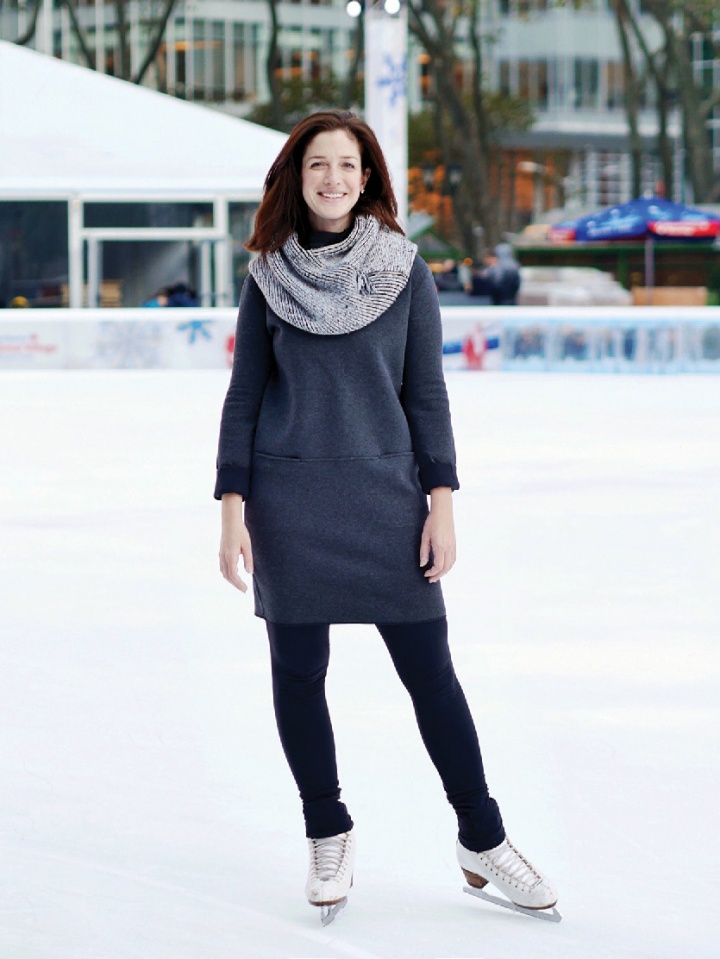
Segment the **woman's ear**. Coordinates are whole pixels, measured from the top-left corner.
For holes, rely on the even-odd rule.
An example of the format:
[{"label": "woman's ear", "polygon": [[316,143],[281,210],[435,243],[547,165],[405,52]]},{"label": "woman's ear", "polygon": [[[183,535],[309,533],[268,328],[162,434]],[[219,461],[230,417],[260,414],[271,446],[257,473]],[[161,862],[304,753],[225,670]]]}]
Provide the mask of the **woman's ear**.
[{"label": "woman's ear", "polygon": [[371,168],[366,168],[363,174],[363,177],[361,185],[361,192],[363,192],[365,188],[369,178],[371,174]]}]

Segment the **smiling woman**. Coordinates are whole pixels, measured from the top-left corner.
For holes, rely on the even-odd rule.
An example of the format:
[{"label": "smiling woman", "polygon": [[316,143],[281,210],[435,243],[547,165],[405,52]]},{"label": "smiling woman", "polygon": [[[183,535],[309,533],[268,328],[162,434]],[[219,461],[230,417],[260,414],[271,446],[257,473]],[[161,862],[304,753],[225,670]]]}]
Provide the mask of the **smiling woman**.
[{"label": "smiling woman", "polygon": [[422,737],[459,820],[457,856],[470,885],[479,888],[491,881],[519,906],[545,910],[556,903],[554,887],[507,842],[497,802],[489,795],[474,724],[451,661],[440,579],[454,567],[455,551],[452,491],[458,489],[453,435],[442,368],[442,332],[433,275],[402,232],[385,160],[373,131],[353,113],[327,111],[308,117],[294,129],[271,169],[248,249],[259,252],[241,293],[232,377],[222,415],[215,496],[222,501],[221,571],[226,580],[245,593],[238,562],[254,577],[255,612],[267,621],[277,728],[302,800],[310,857],[306,895],[311,904],[326,909],[325,922],[345,903],[353,878],[356,831],[340,794],[333,733],[325,696],[331,623],[374,623],[413,702]]}]

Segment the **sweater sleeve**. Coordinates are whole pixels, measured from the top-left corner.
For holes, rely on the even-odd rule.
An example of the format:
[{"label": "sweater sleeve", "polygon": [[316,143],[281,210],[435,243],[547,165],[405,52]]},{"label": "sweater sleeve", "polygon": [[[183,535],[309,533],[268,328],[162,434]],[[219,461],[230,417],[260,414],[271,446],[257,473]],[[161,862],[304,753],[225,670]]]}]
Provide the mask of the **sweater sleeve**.
[{"label": "sweater sleeve", "polygon": [[454,490],[459,488],[455,463],[455,451],[447,393],[442,366],[442,331],[438,299],[431,272],[419,255],[415,261],[410,278],[411,298],[401,400],[408,422],[419,469],[420,484],[426,494],[436,487],[449,487]]},{"label": "sweater sleeve", "polygon": [[255,433],[265,388],[274,366],[272,341],[266,325],[266,305],[263,295],[252,277],[248,277],[243,285],[236,330],[232,375],[222,411],[217,462],[217,477],[214,495],[217,500],[225,493],[238,493],[246,497],[250,494],[251,464]]}]

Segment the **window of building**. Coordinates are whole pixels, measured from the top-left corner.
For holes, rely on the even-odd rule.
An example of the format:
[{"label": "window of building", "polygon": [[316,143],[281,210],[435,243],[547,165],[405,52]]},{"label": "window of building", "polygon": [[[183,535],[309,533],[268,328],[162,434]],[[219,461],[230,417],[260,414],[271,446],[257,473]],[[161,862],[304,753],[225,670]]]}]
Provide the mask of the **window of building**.
[{"label": "window of building", "polygon": [[521,16],[526,16],[533,13],[546,11],[551,8],[553,4],[553,0],[498,0],[498,6],[500,14],[505,16],[513,14]]},{"label": "window of building", "polygon": [[204,100],[206,87],[205,78],[207,50],[206,43],[206,22],[202,20],[194,20],[192,24],[192,38],[190,42],[191,46],[189,53],[192,59],[192,88],[189,92],[189,98],[195,100]]},{"label": "window of building", "polygon": [[547,61],[542,60],[535,63],[536,75],[536,94],[534,103],[540,109],[546,110],[549,105],[549,73]]},{"label": "window of building", "polygon": [[565,74],[566,60],[562,59],[552,58],[547,61],[548,99],[548,108],[555,109],[561,108],[565,106]]},{"label": "window of building", "polygon": [[499,75],[498,82],[500,92],[505,95],[510,95],[512,91],[511,86],[511,76],[510,63],[506,61],[502,61],[499,65]]},{"label": "window of building", "polygon": [[518,64],[518,87],[517,92],[520,98],[529,102],[533,102],[534,98],[534,78],[533,63],[522,59]]},{"label": "window of building", "polygon": [[246,60],[245,37],[245,25],[241,23],[235,23],[233,26],[233,87],[230,93],[233,100],[238,101],[243,101],[246,97]]},{"label": "window of building", "polygon": [[606,100],[605,106],[610,110],[621,109],[624,105],[625,81],[625,70],[623,64],[618,62],[607,62],[603,64],[605,94]]},{"label": "window of building", "polygon": [[[312,28],[309,32],[310,49],[305,52],[305,69],[307,78],[314,83],[320,83],[327,75],[331,69],[332,57],[330,39],[327,31],[322,31],[317,28]],[[323,50],[327,46],[327,53]]]},{"label": "window of building", "polygon": [[221,21],[213,21],[211,25],[212,36],[208,46],[209,75],[208,82],[210,99],[217,102],[223,101],[226,95],[225,84],[225,23]]},{"label": "window of building", "polygon": [[186,85],[187,81],[186,74],[186,43],[185,39],[186,27],[184,18],[177,18],[174,22],[175,76],[175,87],[171,92],[180,99],[186,97]]},{"label": "window of building", "polygon": [[599,105],[599,82],[600,76],[599,61],[595,59],[583,59],[575,58],[573,65],[573,105],[575,109],[596,109]]},{"label": "window of building", "polygon": [[508,62],[501,62],[499,73],[499,83],[500,91],[505,94],[513,94],[526,101],[533,106],[543,110],[548,108],[550,99],[549,86],[550,69],[547,60],[518,60],[515,65],[516,78],[514,83],[512,65]]}]

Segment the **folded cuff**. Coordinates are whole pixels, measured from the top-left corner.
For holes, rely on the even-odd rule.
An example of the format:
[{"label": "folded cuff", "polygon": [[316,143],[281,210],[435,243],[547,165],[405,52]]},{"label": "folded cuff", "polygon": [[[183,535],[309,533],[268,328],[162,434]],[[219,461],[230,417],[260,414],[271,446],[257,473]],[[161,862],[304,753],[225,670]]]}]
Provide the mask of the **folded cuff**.
[{"label": "folded cuff", "polygon": [[241,495],[246,498],[249,494],[250,482],[250,468],[233,465],[225,465],[218,468],[214,494],[214,498],[219,500],[226,493],[236,493]]},{"label": "folded cuff", "polygon": [[419,478],[421,487],[426,494],[429,494],[432,489],[439,487],[448,487],[454,490],[459,489],[459,482],[457,476],[456,469],[453,464],[431,461],[419,465]]}]

